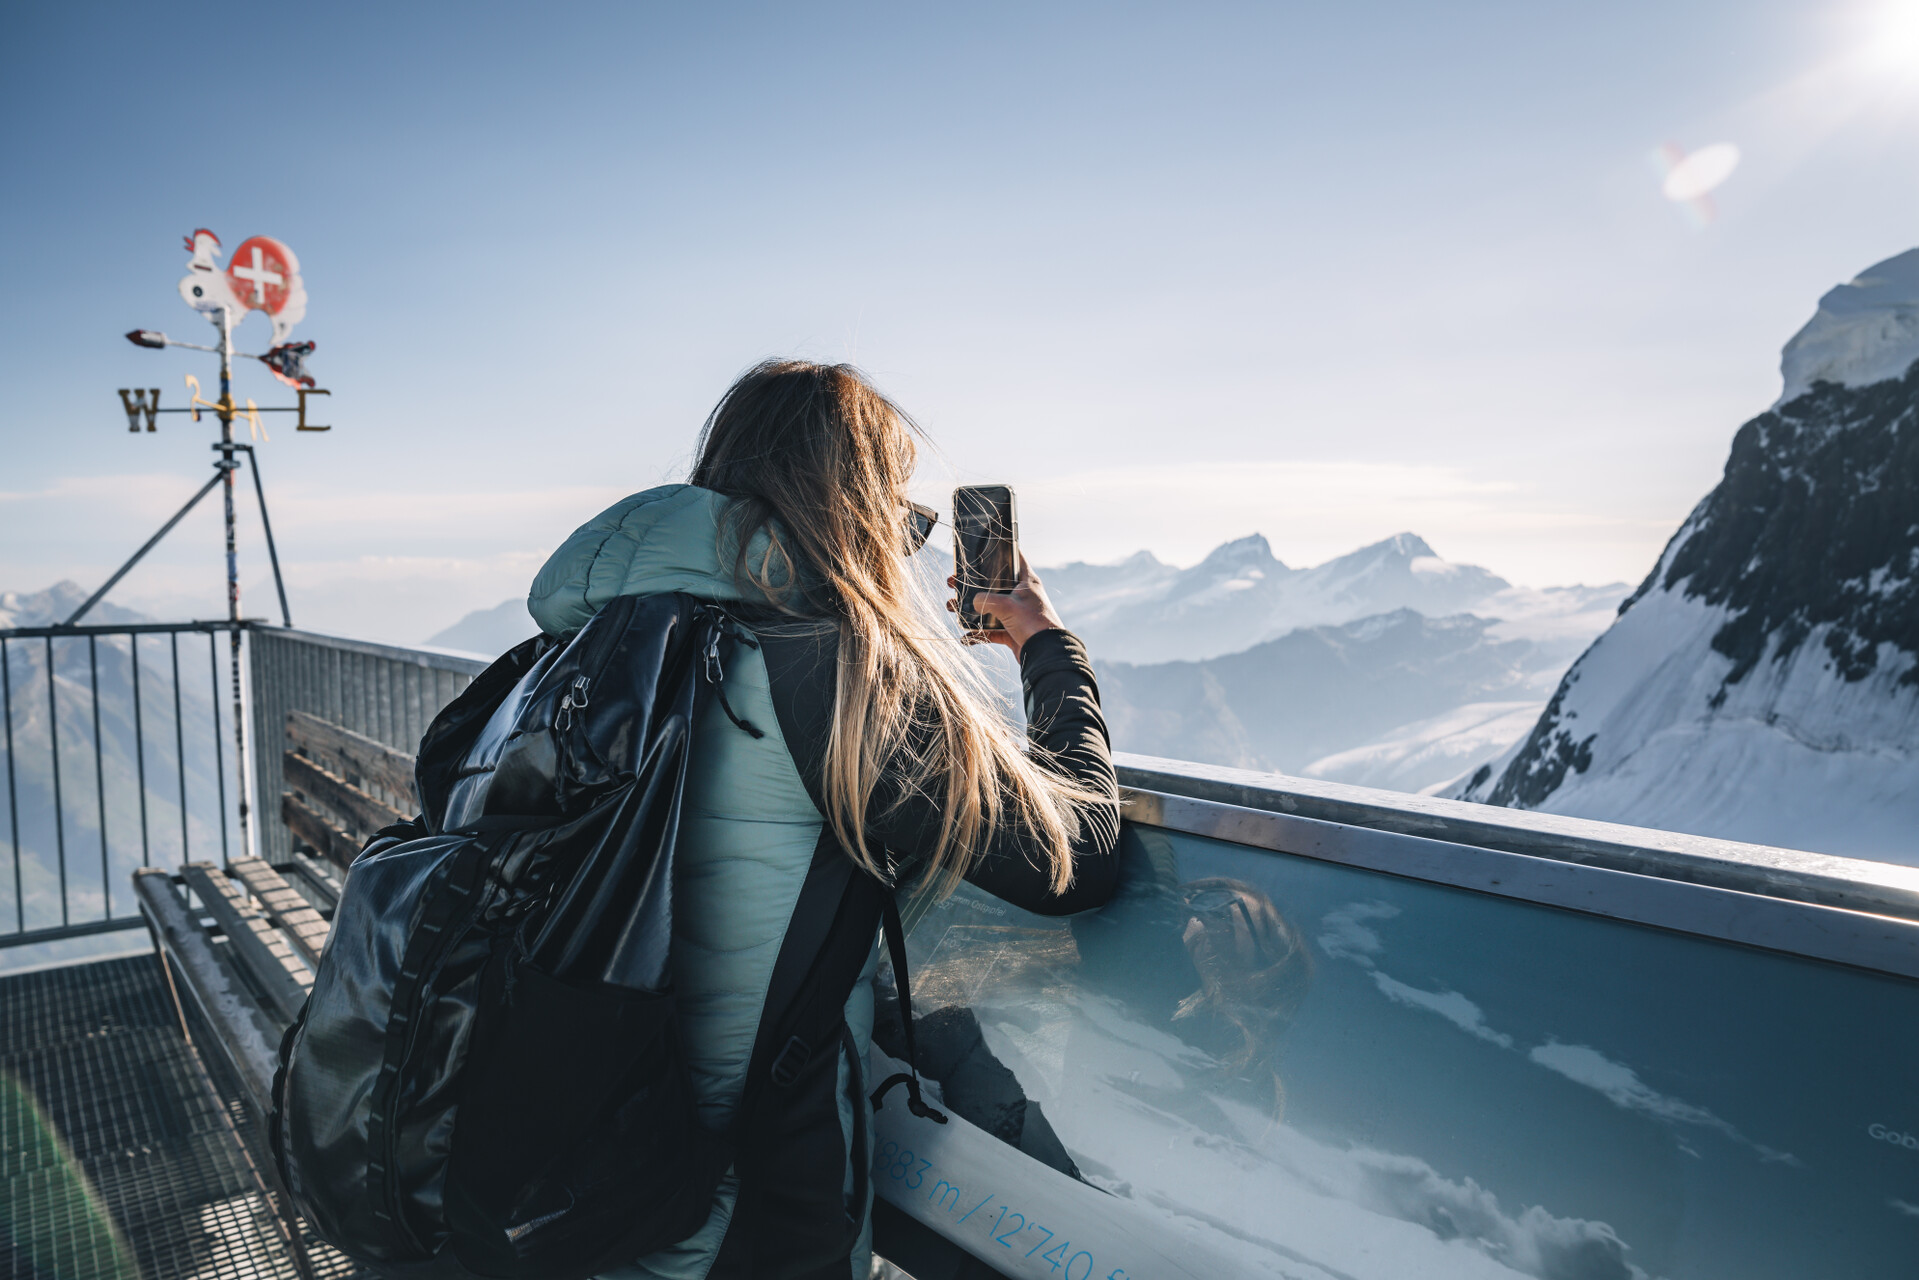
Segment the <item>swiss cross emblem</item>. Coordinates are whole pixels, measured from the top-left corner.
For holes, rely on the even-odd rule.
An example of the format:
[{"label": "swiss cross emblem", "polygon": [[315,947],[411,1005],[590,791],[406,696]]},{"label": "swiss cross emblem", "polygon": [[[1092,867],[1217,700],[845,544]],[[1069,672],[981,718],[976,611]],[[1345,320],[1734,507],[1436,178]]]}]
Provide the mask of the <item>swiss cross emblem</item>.
[{"label": "swiss cross emblem", "polygon": [[224,269],[217,262],[223,247],[214,232],[201,227],[185,240],[191,255],[187,274],[179,284],[181,296],[190,306],[212,319],[224,311],[236,326],[248,311],[261,311],[272,322],[275,346],[287,343],[293,328],[303,319],[307,301],[297,256],[286,244],[270,236],[254,236],[240,245]]},{"label": "swiss cross emblem", "polygon": [[277,315],[286,304],[292,282],[297,274],[297,268],[290,260],[292,256],[285,246],[271,237],[255,236],[242,243],[234,253],[227,270],[233,298],[244,308],[262,310],[271,315]]}]

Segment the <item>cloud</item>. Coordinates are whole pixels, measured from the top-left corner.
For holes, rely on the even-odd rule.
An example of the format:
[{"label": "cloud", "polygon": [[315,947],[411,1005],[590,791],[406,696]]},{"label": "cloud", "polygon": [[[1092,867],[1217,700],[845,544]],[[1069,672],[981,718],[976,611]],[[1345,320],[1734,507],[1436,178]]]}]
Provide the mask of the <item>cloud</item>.
[{"label": "cloud", "polygon": [[1371,976],[1383,994],[1398,1003],[1435,1013],[1468,1033],[1505,1049],[1511,1049],[1514,1043],[1512,1038],[1487,1026],[1480,1008],[1471,1000],[1455,991],[1428,992],[1400,982],[1374,968]]},{"label": "cloud", "polygon": [[1424,1225],[1442,1239],[1467,1244],[1515,1270],[1546,1280],[1643,1280],[1647,1273],[1627,1260],[1628,1247],[1608,1223],[1557,1216],[1535,1204],[1514,1215],[1504,1211],[1495,1195],[1469,1178],[1445,1179],[1423,1160],[1356,1147],[1351,1154],[1363,1181],[1363,1198],[1392,1216]]},{"label": "cloud", "polygon": [[1705,1108],[1660,1093],[1643,1082],[1631,1067],[1613,1060],[1591,1047],[1551,1041],[1532,1049],[1528,1056],[1533,1062],[1596,1091],[1622,1109],[1640,1112],[1670,1123],[1694,1125],[1710,1129],[1757,1152],[1762,1159],[1797,1165],[1799,1161],[1788,1153],[1773,1150],[1744,1137],[1737,1128]]},{"label": "cloud", "polygon": [[1323,916],[1319,945],[1328,958],[1352,960],[1368,968],[1374,965],[1373,957],[1382,951],[1383,945],[1377,933],[1363,923],[1368,920],[1389,919],[1400,914],[1400,908],[1379,901],[1349,903]]},{"label": "cloud", "polygon": [[1891,1198],[1888,1202],[1893,1209],[1900,1214],[1908,1217],[1919,1218],[1919,1206],[1896,1198]]},{"label": "cloud", "polygon": [[[1273,1127],[1264,1116],[1236,1102],[1215,1099],[1254,1148],[1273,1161],[1271,1166],[1314,1195],[1423,1228],[1451,1248],[1476,1253],[1512,1271],[1546,1280],[1646,1280],[1647,1273],[1628,1259],[1630,1249],[1610,1223],[1557,1215],[1537,1204],[1515,1211],[1504,1208],[1496,1194],[1469,1177],[1447,1178],[1421,1158],[1360,1145],[1338,1146],[1316,1140],[1285,1126]],[[1431,1256],[1403,1255],[1396,1275],[1436,1275]],[[1382,1252],[1391,1249],[1386,1232],[1373,1245]],[[1446,1274],[1483,1274],[1476,1268],[1461,1268]],[[1276,1191],[1286,1183],[1267,1183]]]}]

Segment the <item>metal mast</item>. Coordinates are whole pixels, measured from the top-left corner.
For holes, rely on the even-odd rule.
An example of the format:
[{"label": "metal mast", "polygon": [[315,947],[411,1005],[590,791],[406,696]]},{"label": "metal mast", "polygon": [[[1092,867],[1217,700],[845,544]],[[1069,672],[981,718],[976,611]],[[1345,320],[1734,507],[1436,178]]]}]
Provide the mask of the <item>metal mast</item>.
[{"label": "metal mast", "polygon": [[241,598],[237,559],[235,507],[235,444],[233,432],[234,404],[231,392],[232,316],[229,307],[218,310],[221,335],[220,396],[218,415],[221,424],[220,467],[222,480],[229,622],[235,624],[229,631],[232,703],[237,775],[244,782],[237,788],[240,846],[250,856],[253,852],[250,828],[250,803],[245,779],[249,778],[242,678]]}]

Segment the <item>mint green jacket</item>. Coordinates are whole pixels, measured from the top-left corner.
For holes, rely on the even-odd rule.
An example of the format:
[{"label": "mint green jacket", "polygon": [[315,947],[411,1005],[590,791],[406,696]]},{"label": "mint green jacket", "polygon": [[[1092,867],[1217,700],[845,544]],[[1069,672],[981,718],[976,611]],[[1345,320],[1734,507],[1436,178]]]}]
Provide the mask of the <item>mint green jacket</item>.
[{"label": "mint green jacket", "polygon": [[[676,885],[674,951],[682,1024],[703,1124],[716,1131],[728,1129],[738,1106],[772,971],[824,822],[781,735],[760,651],[741,645],[730,654],[725,668],[724,697],[737,714],[766,732],[757,739],[731,725],[715,700],[709,700],[694,732]],[[717,602],[741,601],[732,573],[734,558],[720,523],[727,499],[690,485],[665,485],[625,498],[586,523],[564,542],[534,579],[527,605],[534,620],[547,634],[568,635],[618,596],[678,592]],[[731,1217],[738,1187],[729,1171],[704,1228],[689,1239],[610,1273],[624,1280],[705,1280]],[[844,1010],[861,1058],[840,1063],[840,1120],[849,1152],[854,1139],[853,1109],[872,1032],[875,951]],[[849,1165],[844,1182],[848,1212],[869,1223],[852,1255],[850,1280],[867,1280],[870,1249],[870,1203],[851,1204],[855,1180]],[[870,1149],[852,1155],[870,1161]]]}]

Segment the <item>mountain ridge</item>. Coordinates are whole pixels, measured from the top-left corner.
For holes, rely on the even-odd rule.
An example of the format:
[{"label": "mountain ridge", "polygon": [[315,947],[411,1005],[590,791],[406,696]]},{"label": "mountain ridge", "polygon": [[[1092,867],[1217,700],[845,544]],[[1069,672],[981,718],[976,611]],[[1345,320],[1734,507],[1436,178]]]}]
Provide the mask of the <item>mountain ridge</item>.
[{"label": "mountain ridge", "polygon": [[[1737,430],[1720,481],[1689,514],[1615,621],[1567,671],[1535,725],[1514,747],[1453,790],[1458,798],[1918,864],[1919,860],[1919,623],[1919,351],[1895,375],[1860,384],[1822,376]],[[1919,249],[1863,272],[1859,280],[1905,281],[1906,296],[1874,295],[1870,314],[1880,319],[1909,309],[1919,326]],[[1877,324],[1875,346],[1856,340],[1847,351],[1855,380],[1905,340],[1898,325]],[[1812,322],[1789,345],[1782,366],[1789,392],[1806,369],[1794,356],[1816,324],[1833,332],[1831,293]]]}]

